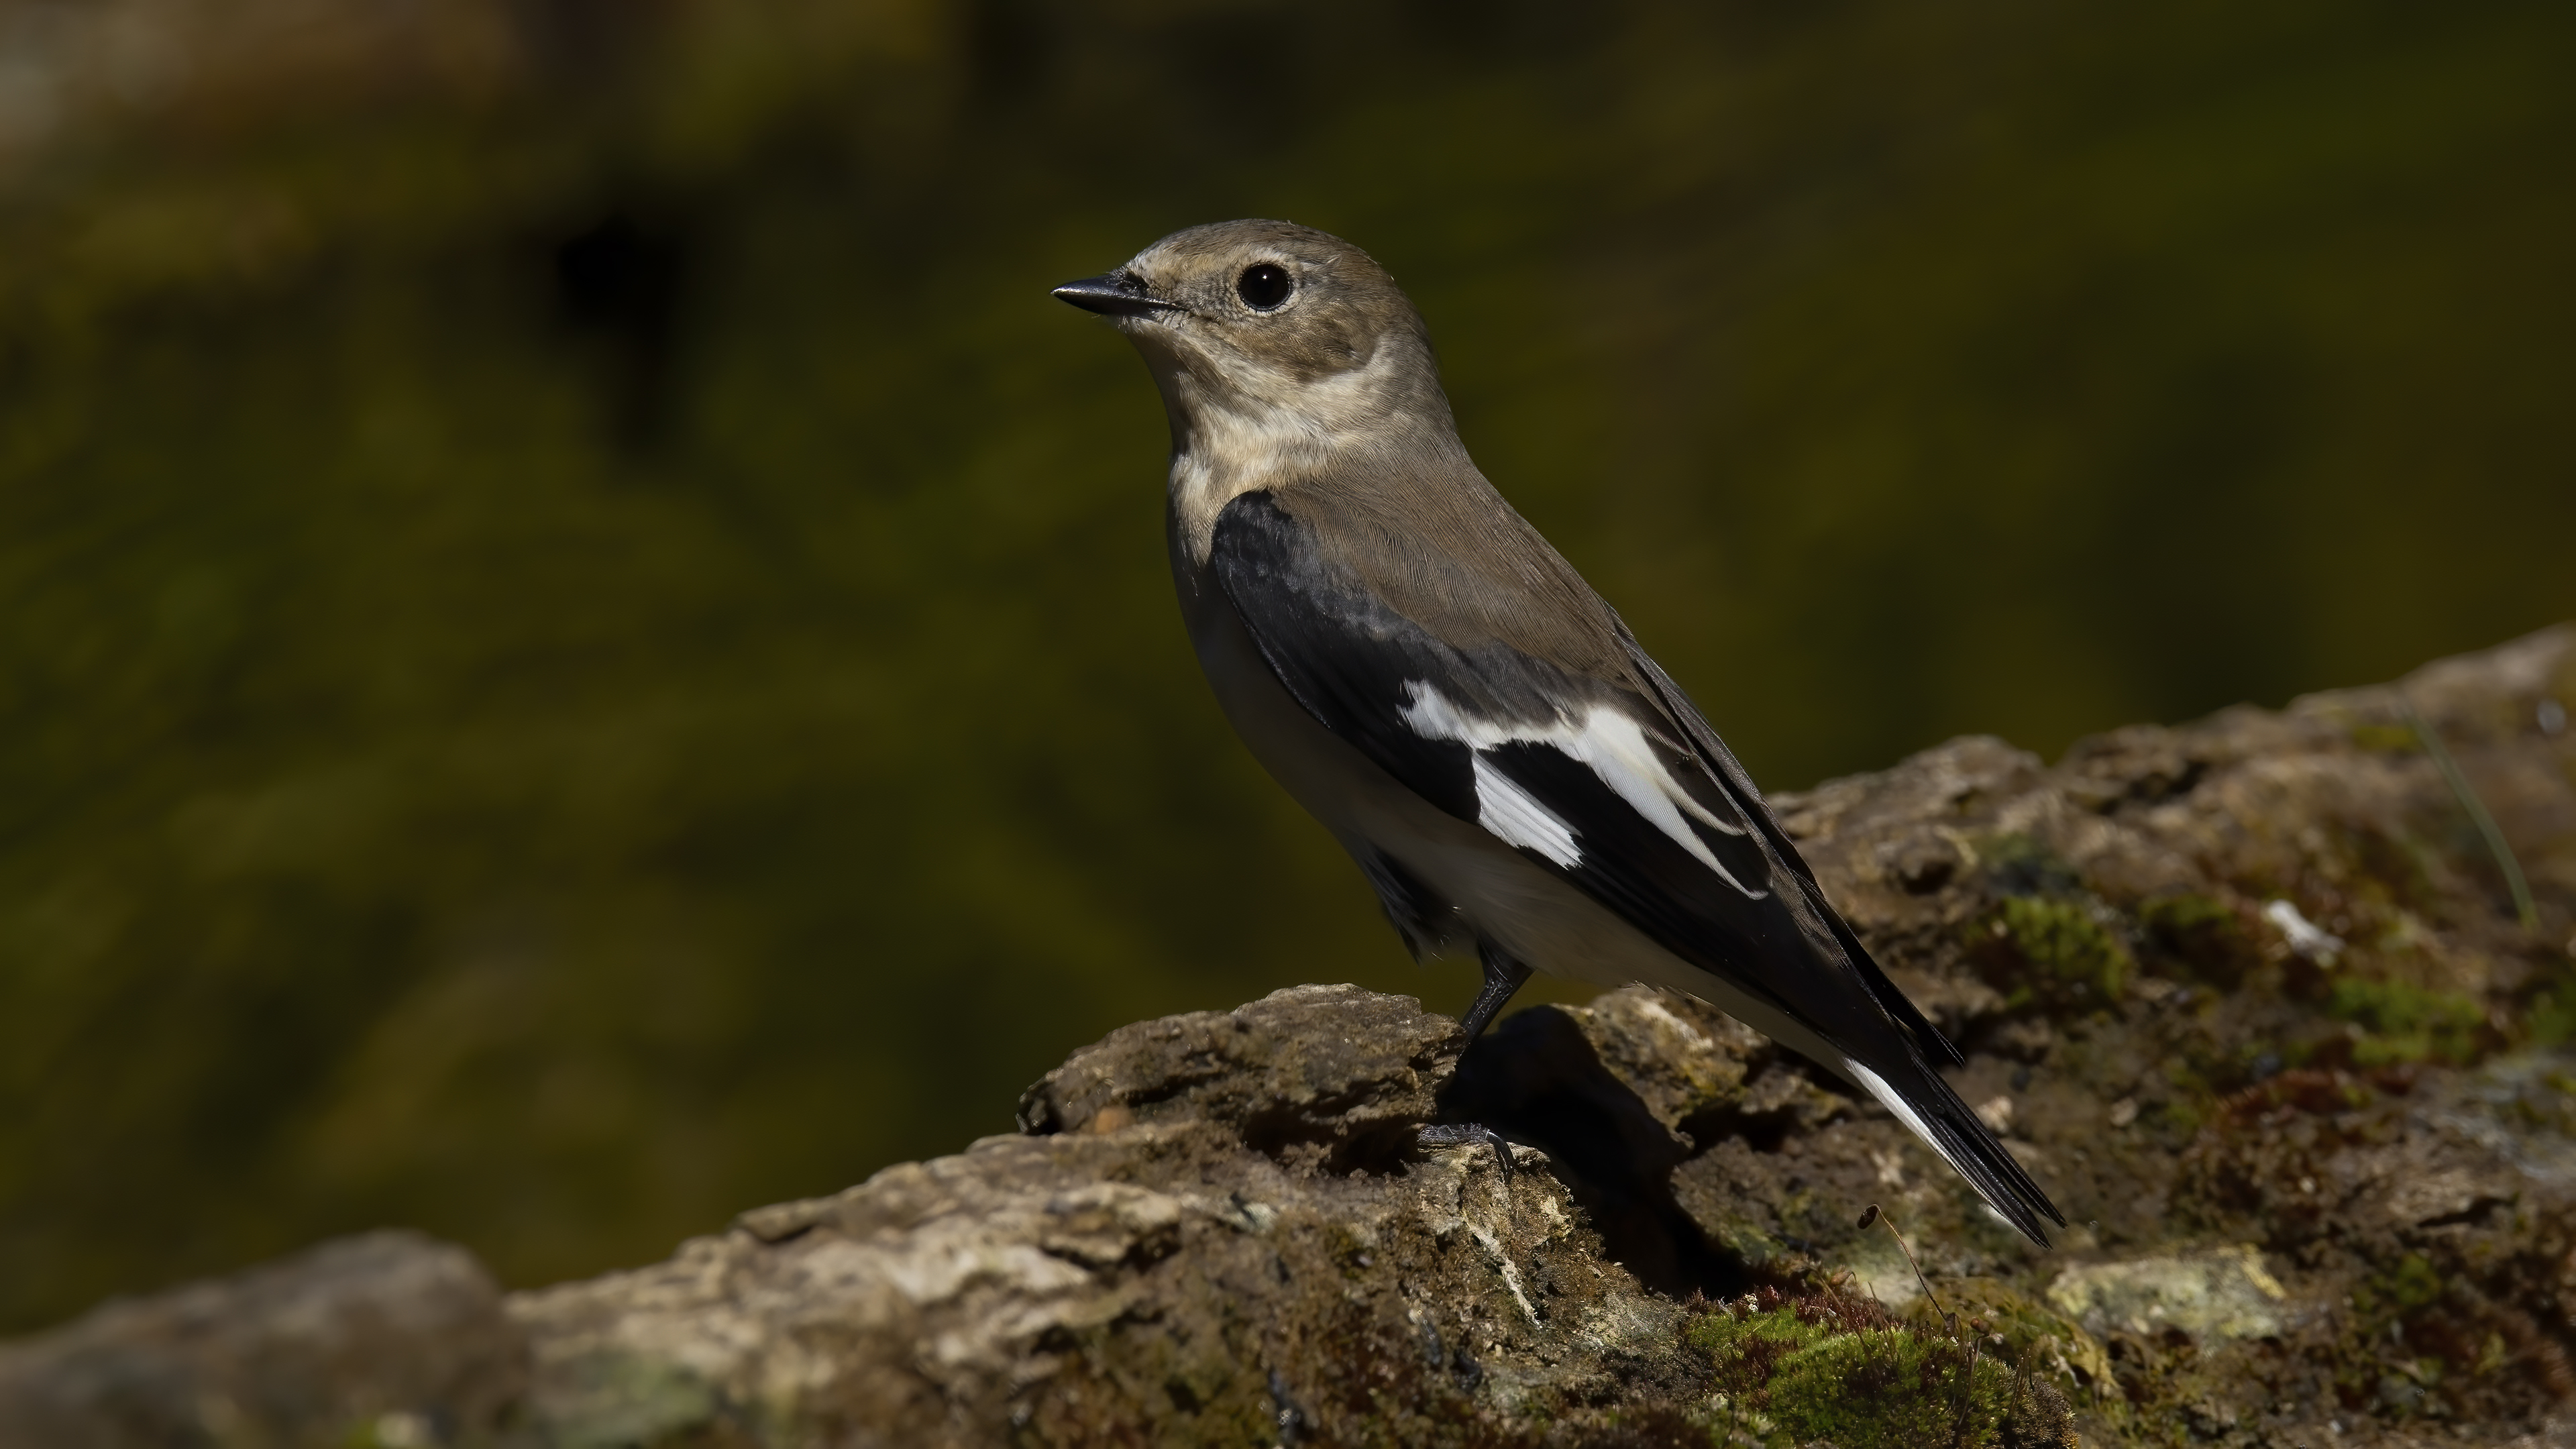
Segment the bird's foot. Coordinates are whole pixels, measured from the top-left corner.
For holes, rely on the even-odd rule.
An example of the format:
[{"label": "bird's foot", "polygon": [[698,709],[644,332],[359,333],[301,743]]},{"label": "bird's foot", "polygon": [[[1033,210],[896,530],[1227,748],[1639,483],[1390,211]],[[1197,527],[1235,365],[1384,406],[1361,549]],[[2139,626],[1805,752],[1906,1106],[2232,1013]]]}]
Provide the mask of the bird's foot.
[{"label": "bird's foot", "polygon": [[1490,1128],[1478,1123],[1425,1125],[1417,1130],[1417,1144],[1426,1150],[1483,1144],[1492,1148],[1504,1180],[1508,1184],[1515,1169],[1510,1145]]}]

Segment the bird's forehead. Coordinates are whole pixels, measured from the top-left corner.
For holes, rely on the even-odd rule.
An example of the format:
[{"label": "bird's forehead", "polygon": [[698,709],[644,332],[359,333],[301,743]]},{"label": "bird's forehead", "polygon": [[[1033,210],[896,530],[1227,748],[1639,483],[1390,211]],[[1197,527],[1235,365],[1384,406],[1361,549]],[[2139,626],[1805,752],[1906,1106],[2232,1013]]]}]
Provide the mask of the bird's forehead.
[{"label": "bird's forehead", "polygon": [[1132,265],[1142,274],[1179,280],[1216,273],[1231,274],[1237,267],[1261,261],[1285,262],[1303,268],[1329,268],[1349,257],[1375,269],[1357,249],[1328,234],[1289,223],[1261,220],[1244,220],[1192,227],[1169,235],[1140,252]]}]

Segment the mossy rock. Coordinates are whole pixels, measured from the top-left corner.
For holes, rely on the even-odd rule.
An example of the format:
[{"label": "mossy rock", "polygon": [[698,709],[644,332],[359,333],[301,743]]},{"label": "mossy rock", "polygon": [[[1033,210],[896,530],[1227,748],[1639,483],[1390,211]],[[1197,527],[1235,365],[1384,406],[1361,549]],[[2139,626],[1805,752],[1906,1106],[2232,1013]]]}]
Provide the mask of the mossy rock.
[{"label": "mossy rock", "polygon": [[[2007,1283],[1990,1277],[1944,1280],[1938,1287],[1942,1307],[1958,1317],[1963,1331],[1975,1331],[1986,1345],[1986,1352],[2018,1367],[2026,1366],[2059,1378],[2070,1392],[2093,1392],[2113,1381],[2110,1361],[2101,1343],[2076,1322],[2045,1303],[2023,1295]],[[1936,1332],[1944,1328],[1930,1300],[1917,1299],[1909,1305],[1908,1318],[1917,1331]]]},{"label": "mossy rock", "polygon": [[2185,978],[2230,991],[2262,960],[2260,946],[2239,910],[2228,902],[2208,895],[2186,893],[2149,900],[2138,910],[2148,949],[2161,969]]},{"label": "mossy rock", "polygon": [[1990,983],[2003,992],[2010,1006],[2082,1010],[2118,1002],[2135,970],[2135,961],[2126,943],[2087,900],[2038,896],[2010,896],[1970,926],[1969,949]]},{"label": "mossy rock", "polygon": [[1904,1449],[1927,1444],[2006,1446],[2075,1443],[2065,1398],[2040,1377],[2019,1375],[2011,1364],[1987,1352],[1965,1327],[1955,1340],[1942,1328],[1899,1319],[1875,1301],[1832,1292],[1791,1299],[1767,1291],[1707,1315],[1690,1328],[1687,1339],[1711,1359],[1710,1430],[1717,1441],[1790,1446],[1826,1441],[1841,1449]]},{"label": "mossy rock", "polygon": [[2355,1065],[2373,1067],[2439,1060],[2457,1065],[2468,1065],[2502,1042],[2489,1026],[2484,1008],[2470,997],[2394,982],[2345,977],[2334,982],[2327,1008],[2330,1015],[2366,1029],[2351,1045],[2350,1054]]}]

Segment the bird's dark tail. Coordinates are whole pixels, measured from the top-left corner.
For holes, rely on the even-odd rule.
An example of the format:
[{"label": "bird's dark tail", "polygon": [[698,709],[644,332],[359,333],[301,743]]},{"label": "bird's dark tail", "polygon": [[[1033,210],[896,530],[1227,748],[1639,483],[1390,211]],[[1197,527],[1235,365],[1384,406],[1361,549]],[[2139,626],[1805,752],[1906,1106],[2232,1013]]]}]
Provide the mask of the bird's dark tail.
[{"label": "bird's dark tail", "polygon": [[2013,1156],[1919,1052],[1909,1049],[1894,1081],[1849,1056],[1845,1064],[1857,1082],[1943,1157],[2006,1221],[2039,1247],[2051,1246],[2041,1219],[2065,1227],[2064,1217]]}]

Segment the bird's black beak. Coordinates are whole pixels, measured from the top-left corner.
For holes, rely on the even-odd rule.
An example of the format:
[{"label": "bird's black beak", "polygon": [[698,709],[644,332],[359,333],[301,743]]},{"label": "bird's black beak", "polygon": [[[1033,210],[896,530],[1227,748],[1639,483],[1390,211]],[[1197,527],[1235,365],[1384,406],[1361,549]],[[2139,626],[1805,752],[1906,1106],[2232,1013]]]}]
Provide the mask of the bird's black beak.
[{"label": "bird's black beak", "polygon": [[1069,282],[1052,289],[1051,296],[1086,311],[1113,316],[1144,317],[1163,311],[1179,310],[1178,305],[1149,296],[1141,279],[1122,270]]}]

